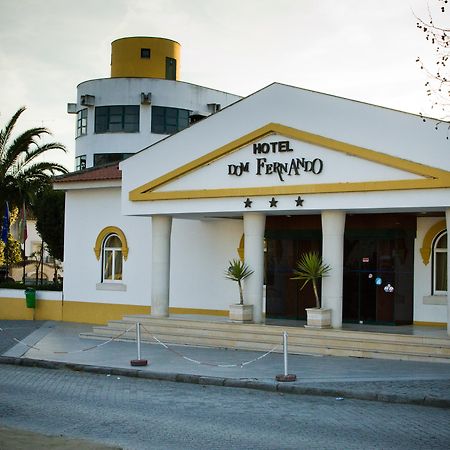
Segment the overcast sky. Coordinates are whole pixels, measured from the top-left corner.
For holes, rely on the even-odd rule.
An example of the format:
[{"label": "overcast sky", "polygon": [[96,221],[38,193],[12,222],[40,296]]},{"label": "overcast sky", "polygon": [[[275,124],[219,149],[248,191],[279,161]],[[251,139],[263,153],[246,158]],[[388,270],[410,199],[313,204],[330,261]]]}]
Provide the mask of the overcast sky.
[{"label": "overcast sky", "polygon": [[[73,170],[75,117],[66,113],[67,102],[76,102],[76,85],[83,81],[110,76],[110,43],[115,39],[128,36],[153,36],[170,38],[181,43],[181,80],[245,96],[275,81],[415,113],[438,116],[438,112],[432,112],[424,89],[425,76],[415,61],[418,56],[432,59],[433,50],[416,27],[415,14],[427,18],[427,0],[122,0],[0,0],[0,123],[2,127],[20,105],[28,107],[19,124],[23,128],[44,125],[52,130],[54,139],[64,143],[69,151],[65,158],[54,157]],[[436,4],[436,0],[429,0],[430,5]]]}]

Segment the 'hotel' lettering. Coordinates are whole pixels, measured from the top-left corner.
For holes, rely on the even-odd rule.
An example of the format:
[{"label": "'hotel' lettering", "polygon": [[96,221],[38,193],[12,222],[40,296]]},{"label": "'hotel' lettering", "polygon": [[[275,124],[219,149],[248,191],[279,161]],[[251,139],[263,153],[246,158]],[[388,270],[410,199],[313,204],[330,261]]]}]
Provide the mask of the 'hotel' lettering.
[{"label": "'hotel' lettering", "polygon": [[288,152],[292,152],[294,149],[290,148],[289,141],[276,141],[278,142],[264,143],[253,143],[253,154],[262,154]]}]

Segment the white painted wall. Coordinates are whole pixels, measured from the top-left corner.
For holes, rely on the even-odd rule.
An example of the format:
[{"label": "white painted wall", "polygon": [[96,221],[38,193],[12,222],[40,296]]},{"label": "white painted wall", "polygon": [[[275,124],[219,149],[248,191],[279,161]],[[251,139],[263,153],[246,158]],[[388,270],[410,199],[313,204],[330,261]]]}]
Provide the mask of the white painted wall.
[{"label": "white painted wall", "polygon": [[[66,227],[64,297],[65,301],[74,301],[139,305],[151,305],[151,217],[129,217],[120,215],[120,192],[118,188],[109,189],[73,190],[66,192]],[[237,257],[237,251],[243,230],[242,220],[213,220],[207,221],[175,219],[173,223],[172,235],[170,297],[170,307],[177,307],[211,309],[227,309],[229,304],[238,300],[238,290],[235,284],[225,279],[224,272],[230,259]],[[117,226],[124,232],[128,242],[129,254],[123,266],[123,281],[127,291],[98,290],[97,285],[101,280],[101,261],[97,260],[93,250],[98,233],[106,226]]]},{"label": "white painted wall", "polygon": [[[65,262],[64,295],[65,301],[80,301],[104,303],[130,304],[143,305],[149,304],[148,296],[150,291],[150,272],[149,263],[151,227],[149,218],[131,218],[120,215],[120,189],[116,188],[107,189],[70,191],[66,193],[65,244]],[[97,283],[101,283],[101,261],[97,260],[93,249],[99,232],[106,226],[117,226],[124,232],[128,242],[129,252],[128,259],[124,261],[123,272],[123,282],[126,286],[127,291],[96,290]]]},{"label": "white painted wall", "polygon": [[[447,321],[447,305],[429,304],[424,304],[424,297],[432,301],[431,297],[432,287],[432,254],[430,257],[430,262],[426,265],[424,265],[420,251],[423,241],[425,235],[432,225],[444,219],[441,216],[436,218],[417,218],[417,234],[415,244],[414,267],[415,267],[414,286],[414,321],[429,322],[440,322],[442,323]],[[436,302],[442,301],[447,302],[447,296],[432,296]]]},{"label": "white painted wall", "polygon": [[225,278],[224,273],[228,265],[228,261],[238,257],[237,249],[243,232],[243,220],[193,220],[179,219],[173,221],[172,230],[171,263],[170,306],[194,308],[228,310],[229,305],[239,300],[239,293],[237,284]]},{"label": "white painted wall", "polygon": [[[63,296],[62,292],[58,291],[36,290],[36,299],[38,300],[61,301]],[[25,299],[25,291],[18,289],[0,289],[0,298],[12,298]]]}]

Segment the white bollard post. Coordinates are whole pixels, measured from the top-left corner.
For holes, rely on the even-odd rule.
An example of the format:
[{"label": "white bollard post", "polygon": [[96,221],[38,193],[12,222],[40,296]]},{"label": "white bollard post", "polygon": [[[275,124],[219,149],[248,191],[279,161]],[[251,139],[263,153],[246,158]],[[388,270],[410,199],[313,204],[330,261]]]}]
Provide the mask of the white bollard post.
[{"label": "white bollard post", "polygon": [[140,360],[141,360],[141,345],[140,328],[140,324],[138,321],[136,324],[136,331],[137,349],[137,359]]},{"label": "white bollard post", "polygon": [[288,334],[285,330],[283,333],[283,344],[284,366],[284,374],[282,374],[276,375],[276,380],[278,381],[285,382],[289,382],[296,381],[296,375],[294,374],[288,374]]},{"label": "white bollard post", "polygon": [[148,363],[148,361],[144,359],[141,359],[141,345],[140,326],[140,322],[136,322],[136,332],[137,352],[137,359],[135,360],[131,360],[130,363],[133,366],[146,366]]},{"label": "white bollard post", "polygon": [[284,357],[284,375],[287,376],[288,374],[288,335],[286,331],[284,331],[283,333],[283,337]]}]

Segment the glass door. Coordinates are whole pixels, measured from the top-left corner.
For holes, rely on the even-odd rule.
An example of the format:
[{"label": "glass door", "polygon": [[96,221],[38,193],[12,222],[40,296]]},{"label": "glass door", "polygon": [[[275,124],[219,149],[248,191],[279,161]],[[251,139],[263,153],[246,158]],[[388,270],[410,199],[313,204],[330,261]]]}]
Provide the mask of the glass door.
[{"label": "glass door", "polygon": [[343,320],[348,322],[389,324],[400,323],[411,323],[412,319],[413,251],[413,239],[406,237],[397,237],[385,236],[365,237],[346,237],[344,251]]},{"label": "glass door", "polygon": [[267,249],[266,256],[266,317],[271,318],[279,318],[299,320],[306,319],[306,313],[305,308],[315,306],[315,301],[312,287],[309,285],[300,291],[301,283],[297,280],[292,280],[293,271],[300,254],[306,251],[316,251],[320,252],[321,243],[320,239],[266,239],[266,245]]}]

